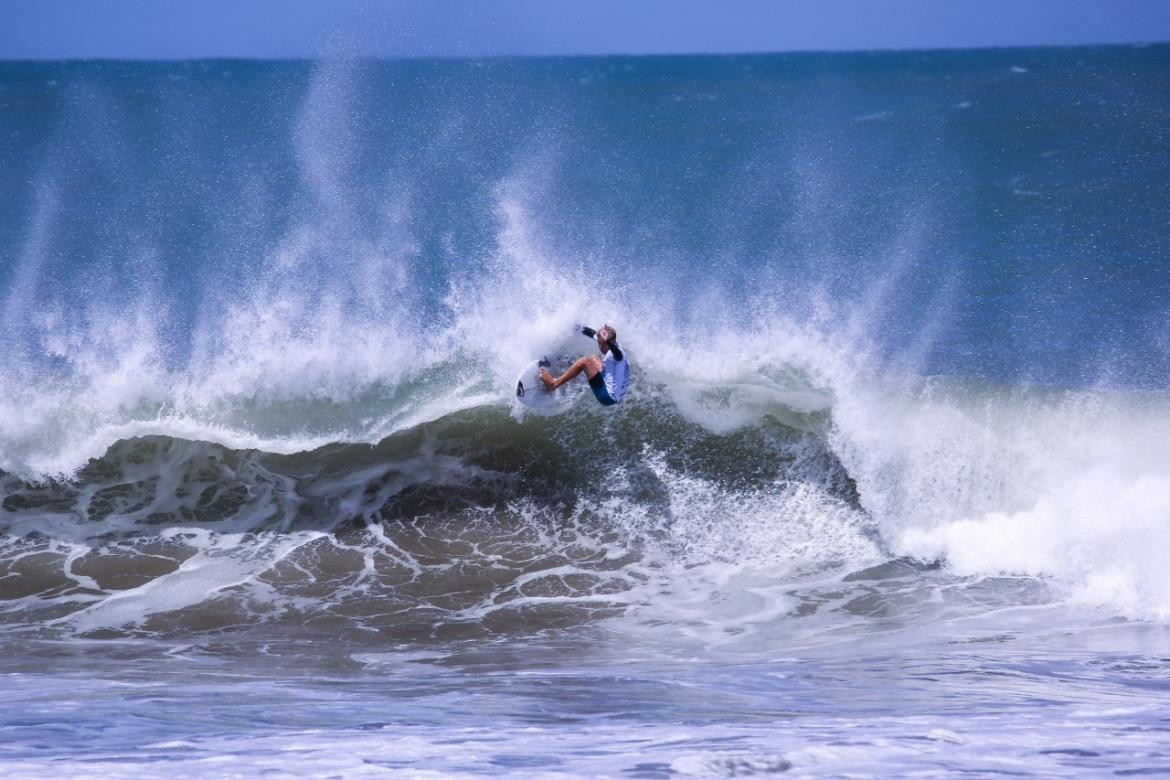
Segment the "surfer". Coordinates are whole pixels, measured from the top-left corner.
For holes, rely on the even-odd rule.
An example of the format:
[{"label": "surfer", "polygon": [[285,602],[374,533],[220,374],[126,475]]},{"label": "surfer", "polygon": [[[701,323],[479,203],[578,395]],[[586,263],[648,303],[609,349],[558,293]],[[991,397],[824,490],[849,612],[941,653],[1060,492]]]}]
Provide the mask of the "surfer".
[{"label": "surfer", "polygon": [[579,329],[582,334],[596,339],[601,355],[590,355],[579,358],[560,376],[554,379],[545,368],[541,368],[540,376],[547,389],[554,390],[584,371],[594,395],[602,405],[613,405],[624,399],[629,383],[629,367],[625,354],[618,344],[616,330],[608,323],[596,331],[584,325]]}]

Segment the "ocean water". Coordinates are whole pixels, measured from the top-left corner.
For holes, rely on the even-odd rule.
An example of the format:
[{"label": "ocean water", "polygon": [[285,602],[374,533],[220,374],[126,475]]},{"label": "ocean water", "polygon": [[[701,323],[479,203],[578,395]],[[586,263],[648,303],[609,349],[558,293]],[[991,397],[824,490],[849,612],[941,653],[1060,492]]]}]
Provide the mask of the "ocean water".
[{"label": "ocean water", "polygon": [[[1124,776],[1170,774],[1170,45],[964,52],[359,62],[0,63],[0,769],[5,777],[333,776],[362,777]],[[634,367],[629,399],[603,409],[585,391],[558,417],[527,414],[511,398],[517,372],[537,355],[589,353],[574,323],[615,324]]]}]

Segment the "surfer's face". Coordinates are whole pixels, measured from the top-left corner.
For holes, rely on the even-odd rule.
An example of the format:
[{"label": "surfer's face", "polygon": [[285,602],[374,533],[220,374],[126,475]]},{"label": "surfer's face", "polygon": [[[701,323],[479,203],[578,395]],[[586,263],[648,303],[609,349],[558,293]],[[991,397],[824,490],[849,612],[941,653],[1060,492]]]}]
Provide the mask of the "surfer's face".
[{"label": "surfer's face", "polygon": [[608,350],[608,344],[604,338],[603,338],[600,333],[596,335],[596,339],[599,349],[603,353]]}]

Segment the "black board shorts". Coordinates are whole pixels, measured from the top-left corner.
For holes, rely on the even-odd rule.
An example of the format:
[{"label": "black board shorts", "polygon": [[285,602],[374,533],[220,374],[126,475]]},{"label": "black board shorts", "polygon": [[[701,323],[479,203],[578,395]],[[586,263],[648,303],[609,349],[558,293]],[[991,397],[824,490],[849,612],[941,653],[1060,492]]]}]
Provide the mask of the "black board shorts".
[{"label": "black board shorts", "polygon": [[618,402],[609,394],[604,381],[603,374],[600,372],[588,379],[589,384],[598,402],[606,406],[613,405]]}]

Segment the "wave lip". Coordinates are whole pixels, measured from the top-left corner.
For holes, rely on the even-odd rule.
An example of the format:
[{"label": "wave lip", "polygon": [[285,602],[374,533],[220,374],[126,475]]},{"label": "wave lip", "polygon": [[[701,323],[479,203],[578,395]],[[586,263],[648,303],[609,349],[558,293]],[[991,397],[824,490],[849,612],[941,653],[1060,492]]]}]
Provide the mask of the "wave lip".
[{"label": "wave lip", "polygon": [[[443,385],[379,419],[394,432],[374,443],[288,438],[239,449],[213,442],[153,435],[124,439],[63,481],[29,482],[6,474],[1,515],[9,567],[30,556],[46,555],[44,573],[10,583],[16,602],[51,588],[81,588],[51,607],[52,620],[93,630],[156,630],[177,614],[238,626],[246,614],[326,615],[338,608],[331,586],[353,597],[427,580],[410,603],[449,626],[527,626],[519,615],[535,611],[554,624],[578,618],[665,615],[719,632],[726,622],[706,612],[713,593],[725,592],[741,633],[771,635],[763,626],[822,613],[820,594],[793,600],[791,583],[827,577],[826,583],[893,557],[942,564],[947,577],[972,593],[982,579],[1030,577],[1044,587],[1005,586],[1029,605],[1062,600],[1136,618],[1164,621],[1167,590],[1158,542],[1170,504],[1165,401],[1157,395],[1005,389],[937,379],[924,384],[837,384],[831,394],[800,383],[805,371],[767,369],[671,386],[653,381],[667,374],[662,356],[648,365],[637,392],[615,412],[582,401],[553,419],[513,415],[507,394],[481,393],[482,384]],[[472,600],[443,600],[445,571],[474,585]],[[113,538],[128,555],[124,566],[90,561]],[[498,580],[493,555],[518,555],[515,573]],[[231,571],[228,586],[203,587],[202,571]],[[206,431],[165,420],[126,428]],[[746,387],[760,403],[754,407],[725,402]],[[564,542],[553,529],[561,522],[573,529]],[[84,572],[113,565],[105,579]],[[506,554],[515,534],[528,540]],[[375,630],[397,631],[393,619]]]}]

